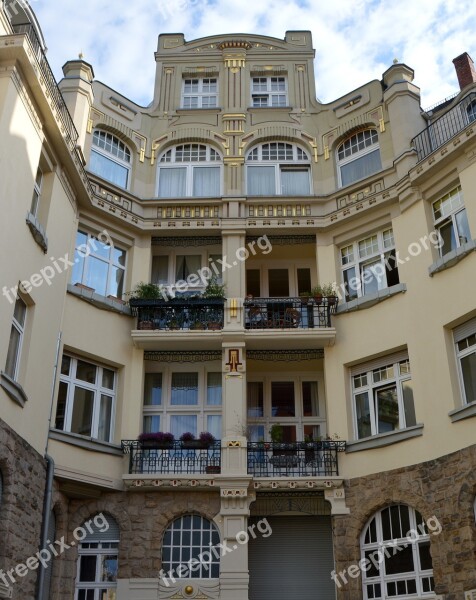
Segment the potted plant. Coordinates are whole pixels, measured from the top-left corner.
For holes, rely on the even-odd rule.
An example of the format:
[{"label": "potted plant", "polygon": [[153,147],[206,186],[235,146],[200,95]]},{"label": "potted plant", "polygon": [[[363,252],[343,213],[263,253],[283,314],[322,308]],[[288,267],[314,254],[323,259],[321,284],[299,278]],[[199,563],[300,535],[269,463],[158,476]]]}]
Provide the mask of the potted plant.
[{"label": "potted plant", "polygon": [[139,440],[143,448],[156,448],[161,449],[170,448],[173,446],[174,438],[174,434],[167,432],[156,432],[146,433],[144,432],[139,435]]},{"label": "potted plant", "polygon": [[327,298],[328,305],[331,306],[335,305],[337,301],[338,297],[337,296],[337,292],[334,284],[333,283],[330,283],[322,285],[322,290],[323,296]]},{"label": "potted plant", "polygon": [[156,284],[143,282],[139,282],[132,291],[127,294],[129,297],[129,302],[137,300],[146,300],[163,299],[162,289]]},{"label": "potted plant", "polygon": [[319,284],[312,288],[311,293],[313,297],[317,304],[318,304],[322,303],[322,299],[324,295],[322,286]]},{"label": "potted plant", "polygon": [[203,447],[207,448],[215,443],[216,439],[211,433],[207,432],[201,432],[199,436],[199,441],[202,443]]},{"label": "potted plant", "polygon": [[204,330],[205,328],[204,324],[201,322],[197,320],[190,325],[190,330]]},{"label": "potted plant", "polygon": [[180,324],[177,318],[173,317],[169,322],[168,324],[168,328],[171,330],[176,330],[180,329]]},{"label": "potted plant", "polygon": [[225,299],[225,292],[226,288],[225,284],[218,284],[216,276],[213,276],[207,283],[206,287],[203,293],[203,298],[214,299]]},{"label": "potted plant", "polygon": [[272,425],[269,431],[270,437],[273,443],[282,443],[283,439],[284,431],[282,426],[278,423]]},{"label": "potted plant", "polygon": [[194,434],[190,432],[184,432],[180,437],[181,444],[183,448],[195,448],[193,449],[201,448],[203,447],[201,441],[197,440]]},{"label": "potted plant", "polygon": [[311,292],[307,291],[308,292],[300,292],[299,295],[301,302],[308,304],[306,303],[308,303],[311,296]]}]

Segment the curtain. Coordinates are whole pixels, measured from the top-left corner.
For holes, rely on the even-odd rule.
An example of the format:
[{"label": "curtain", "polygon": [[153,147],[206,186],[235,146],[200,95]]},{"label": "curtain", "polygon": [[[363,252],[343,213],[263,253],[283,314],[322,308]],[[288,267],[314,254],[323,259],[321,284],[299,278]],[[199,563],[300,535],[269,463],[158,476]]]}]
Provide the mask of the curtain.
[{"label": "curtain", "polygon": [[212,372],[207,374],[207,405],[222,405],[222,372]]},{"label": "curtain", "polygon": [[187,171],[186,167],[180,167],[178,168],[175,167],[171,168],[160,168],[159,175],[159,197],[163,198],[186,197],[186,181]]},{"label": "curtain", "polygon": [[152,256],[152,283],[159,284],[168,284],[168,276],[169,260],[168,256]]},{"label": "curtain", "polygon": [[143,417],[143,432],[148,433],[155,433],[160,431],[160,415],[147,415]]},{"label": "curtain", "polygon": [[184,432],[190,432],[196,436],[197,436],[197,415],[171,415],[170,420],[170,431],[175,437],[177,440]]},{"label": "curtain", "polygon": [[221,439],[222,435],[222,419],[221,415],[207,415],[207,431],[211,433],[217,440]]},{"label": "curtain", "polygon": [[247,166],[248,188],[248,195],[272,195],[276,194],[275,167],[273,166]]},{"label": "curtain", "polygon": [[145,373],[144,392],[144,406],[158,406],[162,404],[161,398],[162,392],[162,373]]},{"label": "curtain", "polygon": [[111,182],[122,188],[127,188],[129,169],[102,155],[92,150],[90,157],[89,170],[106,180]]},{"label": "curtain", "polygon": [[171,398],[171,405],[198,405],[198,373],[172,373]]},{"label": "curtain", "polygon": [[176,281],[181,280],[185,280],[190,274],[194,273],[198,273],[201,267],[201,255],[183,255],[181,256],[177,256],[176,263]]},{"label": "curtain", "polygon": [[355,181],[359,180],[379,171],[382,168],[379,148],[350,162],[340,167],[342,186],[345,186]]},{"label": "curtain", "polygon": [[220,167],[217,166],[213,167],[193,167],[193,196],[198,197],[216,197],[220,196]]},{"label": "curtain", "polygon": [[112,415],[112,407],[113,401],[112,397],[103,394],[101,395],[100,410],[98,428],[98,439],[106,442],[110,442],[110,438]]},{"label": "curtain", "polygon": [[248,414],[249,417],[263,417],[263,382],[248,382],[247,387],[247,392]]},{"label": "curtain", "polygon": [[286,196],[301,195],[310,195],[310,186],[309,169],[291,169],[287,168],[285,169],[281,169],[281,194]]},{"label": "curtain", "polygon": [[304,416],[308,417],[313,416],[319,416],[318,388],[317,382],[313,381],[309,382],[302,382],[303,402],[303,412]]}]

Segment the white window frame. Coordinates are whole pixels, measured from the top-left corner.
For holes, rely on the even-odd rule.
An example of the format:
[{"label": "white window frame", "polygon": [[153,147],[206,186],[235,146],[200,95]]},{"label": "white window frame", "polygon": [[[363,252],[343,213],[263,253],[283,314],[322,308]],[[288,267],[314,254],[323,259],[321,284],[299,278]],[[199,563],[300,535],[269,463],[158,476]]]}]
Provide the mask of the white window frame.
[{"label": "white window frame", "polygon": [[[118,552],[119,540],[115,541],[98,541],[81,542],[78,547],[78,555],[76,576],[75,589],[75,600],[78,600],[80,590],[90,591],[94,590],[94,600],[116,600],[117,578],[115,582],[108,581],[101,581],[101,570],[104,556],[115,556],[118,562]],[[80,575],[81,559],[82,556],[96,556],[96,576],[94,582],[81,582],[79,579]],[[104,589],[108,590],[106,599],[99,593]]]},{"label": "white window frame", "polygon": [[[163,152],[158,161],[156,196],[162,198],[169,198],[166,196],[159,196],[161,171],[165,169],[182,168],[186,169],[186,174],[185,197],[194,197],[193,189],[194,185],[194,170],[204,167],[213,167],[219,169],[219,179],[220,185],[219,196],[223,195],[223,159],[220,153],[214,148],[207,144],[186,143],[174,146]],[[188,146],[199,147],[198,153],[202,152],[200,148],[206,148],[205,159],[192,160],[188,161],[177,160],[177,150]],[[210,196],[200,196],[205,198]]]},{"label": "white window frame", "polygon": [[[281,173],[287,169],[295,169],[307,171],[309,179],[309,193],[304,195],[312,195],[313,191],[311,172],[311,161],[309,155],[306,150],[295,144],[284,142],[273,141],[264,143],[253,147],[247,154],[245,163],[246,165],[246,183],[247,193],[251,195],[249,190],[248,175],[248,168],[258,166],[274,167],[275,171],[275,191],[269,195],[274,195],[283,196],[283,186],[281,182]],[[268,158],[267,154],[272,152],[277,154],[281,151],[284,151],[284,157],[280,159],[279,156],[273,159]]]},{"label": "white window frame", "polygon": [[[189,559],[182,558],[182,548],[193,552],[193,533],[200,532],[200,538],[202,541],[202,532],[213,532],[215,540],[212,540],[212,535],[210,535],[210,542],[214,548],[220,541],[220,533],[215,523],[211,520],[196,514],[186,514],[171,522],[166,528],[162,542],[162,568],[167,573],[171,573],[180,579],[185,579],[179,576],[179,567],[182,565],[187,566]],[[199,562],[198,556],[201,554],[203,557],[208,556],[208,560],[200,561],[200,568],[187,569],[187,579],[218,579],[220,568],[220,557],[221,553],[210,552],[210,545],[201,543],[198,555],[194,553],[189,554]],[[188,544],[182,544],[185,518],[192,518],[192,524],[190,528],[184,531],[191,532],[189,537],[192,543]],[[181,541],[180,545],[174,545],[172,539],[170,544],[167,544],[165,538],[169,533],[172,538],[173,532],[180,532],[180,537]],[[173,550],[180,549],[180,560],[173,560]],[[200,527],[194,527],[193,518],[200,519]],[[218,567],[218,573],[216,577],[213,577],[213,569]],[[204,529],[204,522],[208,524]]]},{"label": "white window frame", "polygon": [[[127,176],[126,186],[120,186],[116,183],[108,179],[104,178],[102,174],[92,171],[90,172],[114,185],[123,189],[129,190],[131,181],[132,154],[131,151],[126,144],[113,134],[104,130],[96,129],[93,134],[91,149],[91,153],[95,152],[110,161],[124,168],[127,172]],[[98,145],[98,137],[107,141],[103,142],[112,146],[113,143],[117,143],[118,153],[114,153],[112,150],[108,150]]]},{"label": "white window frame", "polygon": [[[207,403],[207,391],[208,373],[222,373],[221,363],[210,362],[207,366],[191,364],[187,365],[171,365],[149,371],[144,375],[161,373],[162,377],[161,405],[146,405],[143,397],[143,413],[142,426],[144,430],[145,417],[160,416],[160,432],[171,432],[171,416],[196,416],[197,430],[197,436],[202,432],[209,431],[207,422],[209,416],[220,416],[223,427],[223,381],[222,385],[222,401],[220,405]],[[173,373],[198,373],[197,404],[189,405],[171,405],[172,377]]]},{"label": "white window frame", "polygon": [[[287,76],[277,76],[273,75],[265,76],[260,76],[256,75],[251,77],[250,88],[251,86],[251,106],[254,108],[287,107],[289,105],[288,96],[288,83]],[[284,83],[284,89],[273,89],[273,87]],[[258,99],[262,99],[265,103],[258,102]],[[284,95],[284,101],[279,99]]]},{"label": "white window frame", "polygon": [[[14,328],[18,335],[18,346],[14,358],[14,365],[12,373],[5,371],[8,376],[17,382],[22,354],[22,349],[24,340],[25,330],[27,320],[28,306],[20,296],[17,296],[14,307],[14,312],[12,318],[11,332]],[[23,305],[23,310],[24,318],[22,323],[15,316],[15,309],[18,305]],[[8,360],[10,349],[10,344],[12,343],[12,339],[10,335],[6,361]],[[7,365],[6,363],[5,368],[6,370]]]},{"label": "white window frame", "polygon": [[[114,439],[115,419],[117,399],[117,394],[118,374],[117,370],[111,367],[102,365],[92,360],[64,352],[63,357],[69,357],[70,361],[69,374],[67,375],[60,373],[59,382],[67,384],[68,388],[65,406],[64,421],[62,431],[76,435],[83,435],[75,432],[71,432],[71,426],[74,404],[74,392],[77,387],[89,391],[93,392],[94,396],[91,423],[91,434],[84,437],[108,443],[112,443]],[[112,398],[111,403],[111,418],[109,430],[110,434],[108,440],[99,440],[98,435],[99,421],[101,405],[101,395],[105,395]],[[90,383],[76,378],[76,369],[78,361],[88,363],[96,367],[96,379],[95,383]],[[106,388],[102,386],[102,377],[104,368],[114,373],[114,380],[113,389]],[[58,385],[57,402],[59,394],[59,387]]]},{"label": "white window frame", "polygon": [[[377,150],[380,152],[380,145],[377,130],[369,128],[358,132],[348,137],[342,142],[338,146],[336,149],[336,160],[338,176],[338,186],[339,188],[343,187],[341,168],[342,167],[368,154]],[[358,136],[364,136],[364,148],[358,149],[359,144]],[[370,132],[371,143],[367,145],[365,138],[366,132]],[[357,181],[364,179],[366,177],[351,181],[345,185],[351,185]],[[346,149],[346,144],[351,146]],[[375,173],[372,173],[366,176],[367,177]],[[355,148],[355,144],[357,144],[357,148]],[[344,157],[340,155],[344,153]]]},{"label": "white window frame", "polygon": [[[459,234],[456,216],[464,211],[466,215],[466,220],[469,230],[469,225],[461,185],[459,185],[431,204],[435,230],[440,234],[441,227],[451,223],[453,233],[456,243],[456,249],[462,245],[470,240],[462,239]],[[439,252],[441,257],[452,251],[451,249],[443,254],[444,247],[440,243]],[[435,208],[438,204],[444,208],[443,212],[440,208]],[[442,213],[437,217],[437,212]]]},{"label": "white window frame", "polygon": [[34,217],[37,217],[40,203],[41,199],[44,177],[43,171],[40,166],[38,166],[36,175],[35,180],[33,193],[31,205],[30,212]]},{"label": "white window frame", "polygon": [[[219,91],[218,84],[218,77],[187,77],[183,77],[181,99],[181,108],[188,110],[214,108],[218,108],[218,95]],[[197,91],[186,92],[187,82],[195,82],[196,80],[196,84],[190,83],[190,85],[197,85]],[[193,98],[196,98],[197,106],[186,106],[186,102],[188,98],[191,102]],[[206,91],[206,85],[213,85],[214,81],[215,88],[215,92]],[[206,99],[215,101],[210,104],[206,105]]]},{"label": "white window frame", "polygon": [[[264,441],[271,441],[269,431],[273,424],[279,424],[283,426],[294,426],[296,433],[296,441],[305,441],[304,426],[319,427],[319,435],[322,439],[327,433],[326,402],[324,382],[324,378],[322,373],[311,372],[307,373],[289,373],[289,375],[280,375],[272,373],[264,373],[260,375],[250,375],[247,379],[247,383],[263,383],[263,417],[248,416],[248,405],[246,409],[248,428],[264,427]],[[272,386],[273,382],[292,382],[294,386],[295,417],[272,416]],[[319,414],[314,416],[304,416],[302,384],[306,382],[317,382]],[[249,441],[261,441],[259,438]]]},{"label": "white window frame", "polygon": [[[458,376],[462,400],[463,400],[463,406],[474,403],[475,399],[468,400],[464,384],[463,372],[461,363],[462,359],[471,355],[476,355],[476,339],[470,339],[476,337],[476,320],[473,319],[472,324],[466,335],[457,341],[455,341],[455,349],[457,361]],[[468,345],[464,348],[460,349],[460,345],[463,341]],[[474,383],[476,389],[476,380]]]},{"label": "white window frame", "polygon": [[[378,275],[383,276],[377,280],[379,285],[378,290],[385,289],[388,287],[388,283],[386,267],[386,260],[392,267],[391,271],[396,270],[398,276],[398,266],[396,260],[390,261],[389,259],[392,253],[396,256],[395,242],[393,232],[393,228],[391,226],[377,232],[340,247],[339,252],[341,266],[342,280],[342,284],[345,291],[345,296],[347,301],[359,297],[365,296],[366,292],[366,283],[365,279],[369,279],[364,270],[372,265],[381,265],[373,270],[373,276]],[[345,272],[353,270],[354,268],[354,278],[348,276],[346,281]],[[360,244],[365,244],[369,251],[362,252]],[[354,289],[348,284],[352,279],[356,279]],[[372,268],[368,270],[372,273]]]},{"label": "white window frame", "polygon": [[[91,261],[95,259],[107,265],[107,273],[105,287],[106,292],[105,296],[111,295],[116,296],[116,294],[111,294],[111,289],[113,274],[116,268],[123,271],[122,288],[119,298],[124,294],[124,290],[127,266],[128,253],[124,248],[112,241],[109,252],[109,256],[107,258],[97,251],[99,245],[106,247],[106,243],[99,239],[100,236],[90,233],[85,227],[80,227],[76,232],[74,265],[72,269],[71,280],[72,284],[78,283],[86,286],[91,283],[88,279],[91,266]],[[124,263],[123,265],[116,259],[114,250],[122,251],[124,258]],[[78,245],[79,235],[86,236],[86,241]],[[77,270],[81,268],[81,274],[76,279]]]},{"label": "white window frame", "polygon": [[[423,592],[423,580],[430,582],[433,578],[433,569],[423,570],[420,565],[419,545],[430,543],[430,535],[420,514],[411,507],[403,504],[387,506],[374,514],[363,529],[360,539],[361,559],[365,562],[367,553],[376,557],[383,554],[386,558],[394,556],[396,547],[412,548],[414,571],[392,575],[385,574],[385,560],[379,563],[379,574],[370,578],[368,574],[369,569],[362,569],[363,600],[368,600],[372,598],[392,598],[404,600],[408,598],[434,598],[434,591]],[[408,510],[410,528],[408,532],[399,531],[395,533],[403,533],[403,536],[394,536],[389,540],[383,540],[382,512],[395,506],[400,507],[400,515],[403,506]],[[387,595],[387,583],[409,580],[415,579],[417,593],[409,595]],[[380,595],[376,595],[375,588],[372,595],[368,595],[369,589],[376,585],[380,585]],[[364,542],[368,531],[370,541]],[[416,542],[409,542],[410,536],[412,540],[416,537]],[[374,537],[371,529],[374,521]]]},{"label": "white window frame", "polygon": [[[378,432],[378,414],[376,410],[376,392],[395,386],[397,392],[398,410],[398,427],[392,431],[400,431],[409,427],[405,420],[405,410],[403,388],[403,384],[408,381],[412,381],[412,375],[410,363],[407,352],[383,358],[375,363],[371,362],[351,369],[352,410],[354,427],[354,439],[358,440],[379,435],[386,432]],[[360,394],[366,394],[369,402],[371,431],[370,436],[359,437],[356,399]],[[378,381],[374,379],[374,374],[377,370],[382,372],[388,368],[393,368],[394,375]],[[412,409],[415,410],[415,402]]]},{"label": "white window frame", "polygon": [[467,105],[466,110],[466,116],[468,120],[469,123],[475,122],[476,118],[476,99],[474,99]]}]

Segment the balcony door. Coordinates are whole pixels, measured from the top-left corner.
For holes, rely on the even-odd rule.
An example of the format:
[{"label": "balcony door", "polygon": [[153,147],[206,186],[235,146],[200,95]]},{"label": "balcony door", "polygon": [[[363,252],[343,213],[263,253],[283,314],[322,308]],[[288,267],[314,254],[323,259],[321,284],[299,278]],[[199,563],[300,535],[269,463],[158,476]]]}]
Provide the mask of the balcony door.
[{"label": "balcony door", "polygon": [[251,294],[253,297],[280,298],[296,297],[305,292],[310,292],[311,288],[311,268],[307,267],[285,266],[282,267],[277,265],[272,267],[250,268],[246,270],[246,276],[247,294]]}]

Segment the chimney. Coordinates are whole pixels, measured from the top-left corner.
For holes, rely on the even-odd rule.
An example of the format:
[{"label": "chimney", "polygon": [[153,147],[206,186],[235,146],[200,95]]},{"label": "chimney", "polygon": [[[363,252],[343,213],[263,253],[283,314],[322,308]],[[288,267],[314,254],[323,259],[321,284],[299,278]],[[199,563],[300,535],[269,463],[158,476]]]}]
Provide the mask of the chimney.
[{"label": "chimney", "polygon": [[461,90],[472,83],[476,83],[476,72],[474,64],[472,59],[467,52],[465,52],[453,60],[459,84]]}]

